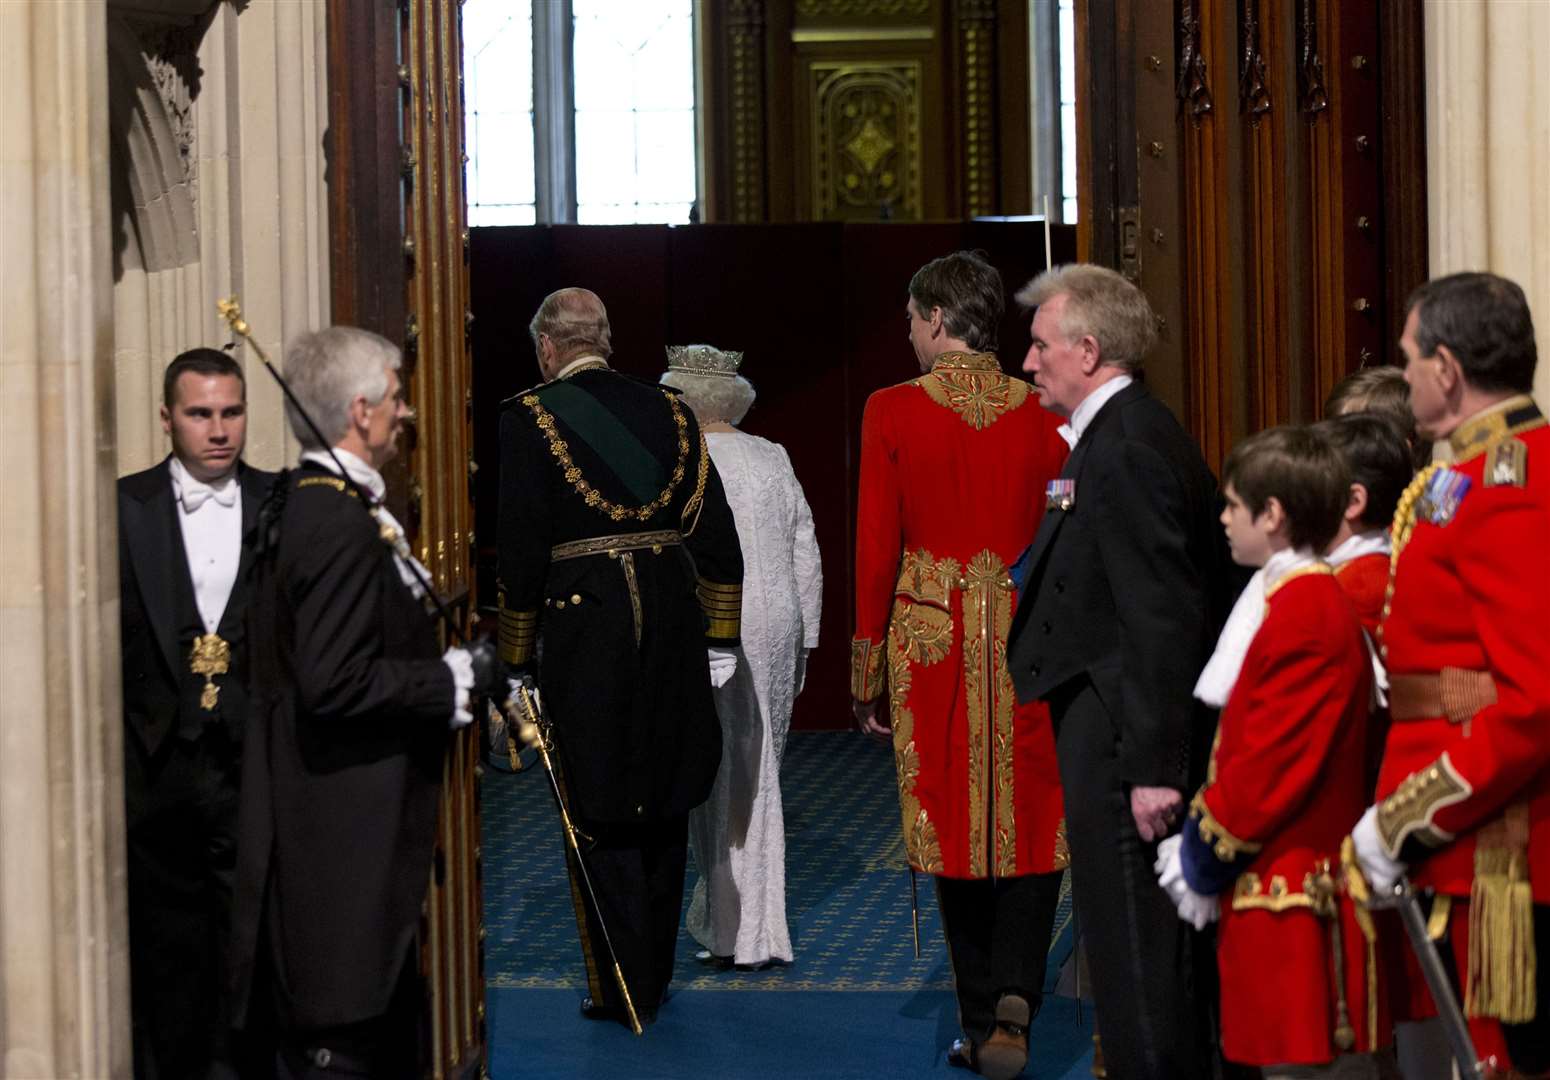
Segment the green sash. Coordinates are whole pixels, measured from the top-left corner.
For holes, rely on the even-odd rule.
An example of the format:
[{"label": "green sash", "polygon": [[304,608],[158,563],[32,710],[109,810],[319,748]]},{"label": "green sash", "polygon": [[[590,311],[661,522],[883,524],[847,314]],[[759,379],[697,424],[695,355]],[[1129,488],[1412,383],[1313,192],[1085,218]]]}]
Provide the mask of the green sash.
[{"label": "green sash", "polygon": [[540,397],[541,404],[566,425],[574,435],[586,443],[619,478],[639,503],[643,505],[655,499],[667,484],[667,477],[661,462],[622,421],[589,392],[567,381],[556,381],[545,388]]}]

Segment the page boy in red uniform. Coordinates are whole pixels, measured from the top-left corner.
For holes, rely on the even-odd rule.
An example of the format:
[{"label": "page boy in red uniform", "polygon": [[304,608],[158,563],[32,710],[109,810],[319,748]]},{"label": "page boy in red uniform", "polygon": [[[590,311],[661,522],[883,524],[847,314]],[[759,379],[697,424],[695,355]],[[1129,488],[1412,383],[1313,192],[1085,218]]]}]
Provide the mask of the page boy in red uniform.
[{"label": "page boy in red uniform", "polygon": [[1377,972],[1371,919],[1355,911],[1341,887],[1341,839],[1366,802],[1365,754],[1373,668],[1357,617],[1328,564],[1318,557],[1338,530],[1351,488],[1346,464],[1329,442],[1306,427],[1264,431],[1241,442],[1224,463],[1224,523],[1235,562],[1263,568],[1262,585],[1251,584],[1229,624],[1258,621],[1227,695],[1206,784],[1195,797],[1182,832],[1159,847],[1159,881],[1179,907],[1181,917],[1201,925],[1217,915],[1223,1056],[1238,1064],[1263,1067],[1265,1077],[1378,1076],[1376,1051],[1389,1045],[1389,1022],[1381,996],[1367,992]]}]

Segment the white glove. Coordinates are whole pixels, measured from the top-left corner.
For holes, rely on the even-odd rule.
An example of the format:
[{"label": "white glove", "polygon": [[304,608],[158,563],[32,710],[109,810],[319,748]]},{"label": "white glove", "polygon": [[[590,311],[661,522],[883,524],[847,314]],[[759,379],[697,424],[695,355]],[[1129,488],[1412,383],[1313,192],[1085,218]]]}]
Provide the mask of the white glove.
[{"label": "white glove", "polygon": [[1154,864],[1154,870],[1158,875],[1159,883],[1176,907],[1180,919],[1190,924],[1197,930],[1203,930],[1207,924],[1219,919],[1220,905],[1217,897],[1201,895],[1190,888],[1184,876],[1181,857],[1182,835],[1177,833],[1162,840],[1158,846],[1158,856]]},{"label": "white glove", "polygon": [[442,659],[452,674],[455,690],[454,709],[449,721],[449,727],[454,731],[472,723],[473,715],[470,709],[470,692],[474,684],[474,670],[471,656],[465,648],[454,646],[446,651]]},{"label": "white glove", "polygon": [[711,684],[713,688],[721,688],[729,682],[736,670],[737,660],[735,653],[722,649],[711,647],[708,651],[708,659]]},{"label": "white glove", "polygon": [[1377,823],[1378,806],[1374,805],[1368,808],[1351,833],[1358,864],[1376,894],[1381,895],[1391,894],[1400,877],[1406,872],[1407,864],[1389,856],[1379,835]]}]

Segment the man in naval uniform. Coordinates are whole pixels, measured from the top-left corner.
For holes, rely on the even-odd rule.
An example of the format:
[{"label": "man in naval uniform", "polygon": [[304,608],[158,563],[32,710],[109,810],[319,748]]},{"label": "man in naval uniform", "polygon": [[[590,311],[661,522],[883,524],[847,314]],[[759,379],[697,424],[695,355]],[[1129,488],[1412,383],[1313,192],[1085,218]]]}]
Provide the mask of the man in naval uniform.
[{"label": "man in naval uniform", "polygon": [[1392,528],[1393,565],[1379,638],[1389,674],[1391,723],[1379,776],[1376,801],[1353,831],[1358,858],[1375,888],[1386,891],[1407,870],[1415,886],[1435,892],[1430,923],[1446,940],[1479,1052],[1504,1051],[1519,1075],[1550,1075],[1550,957],[1541,958],[1550,944],[1550,665],[1550,564],[1542,548],[1550,527],[1550,429],[1531,393],[1537,359],[1534,329],[1524,293],[1514,282],[1486,273],[1461,273],[1428,282],[1412,295],[1401,342],[1412,409],[1422,436],[1440,441],[1450,461],[1424,468],[1401,497]]},{"label": "man in naval uniform", "polygon": [[242,735],[247,714],[245,617],[250,529],[274,476],[241,462],[246,426],[245,383],[241,367],[226,353],[200,347],[178,355],[166,369],[161,419],[173,452],[157,465],[118,482],[125,780],[134,1067],[138,1078],[220,1075],[233,1067],[228,1041],[229,1013],[223,962],[231,911]]},{"label": "man in naval uniform", "polygon": [[910,281],[906,313],[919,376],[870,395],[863,416],[856,542],[856,626],[852,644],[852,708],[861,731],[892,744],[898,775],[904,845],[911,867],[933,875],[952,961],[963,1036],[948,1050],[949,1063],[992,1077],[1014,1077],[1027,1062],[1027,1029],[1041,1002],[1046,954],[1067,853],[1059,778],[1047,711],[1041,703],[1018,704],[1004,657],[1016,596],[1008,569],[1037,529],[1046,484],[1058,474],[1067,452],[1054,416],[1040,407],[1028,384],[1003,373],[994,352],[1004,299],[1000,274],[975,252],[957,252],[925,264]]},{"label": "man in naval uniform", "polygon": [[722,742],[710,688],[732,677],[740,627],[742,559],[732,514],[692,413],[673,390],[626,376],[609,367],[610,327],[602,301],[586,289],[570,288],[548,295],[529,325],[544,382],[503,405],[499,555],[501,656],[516,674],[536,673],[574,819],[592,843],[585,854],[600,913],[577,881],[573,889],[589,984],[581,1011],[590,1018],[625,1020],[624,1005],[597,922],[600,915],[641,1022],[653,1020],[671,980],[686,865],[688,811],[706,799],[718,768]]}]

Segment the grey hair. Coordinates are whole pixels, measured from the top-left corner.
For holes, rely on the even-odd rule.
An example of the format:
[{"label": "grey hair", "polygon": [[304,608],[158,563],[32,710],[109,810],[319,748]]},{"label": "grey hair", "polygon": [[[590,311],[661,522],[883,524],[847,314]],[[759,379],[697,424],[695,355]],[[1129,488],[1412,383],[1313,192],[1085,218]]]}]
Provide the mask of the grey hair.
[{"label": "grey hair", "polygon": [[1157,341],[1156,318],[1144,294],[1137,286],[1112,269],[1091,264],[1069,264],[1051,268],[1035,277],[1016,293],[1015,299],[1026,309],[1033,309],[1061,295],[1068,297],[1058,327],[1069,343],[1090,335],[1098,344],[1101,362],[1135,373]]},{"label": "grey hair", "polygon": [[600,298],[589,290],[577,287],[568,287],[554,292],[545,297],[529,324],[530,335],[536,351],[540,334],[547,335],[563,357],[591,353],[606,359],[611,355],[611,329],[606,310]]},{"label": "grey hair", "polygon": [[730,377],[697,375],[678,370],[670,370],[661,374],[660,383],[680,390],[699,423],[723,421],[735,425],[743,419],[755,401],[756,391],[750,382],[740,375]]},{"label": "grey hair", "polygon": [[318,428],[325,442],[320,444],[317,437],[288,400],[286,404],[287,419],[297,439],[305,449],[313,450],[335,445],[349,430],[351,404],[358,396],[375,406],[387,395],[389,371],[401,368],[400,350],[387,339],[369,331],[349,326],[336,326],[301,335],[292,344],[285,359],[286,378],[300,404]]}]

